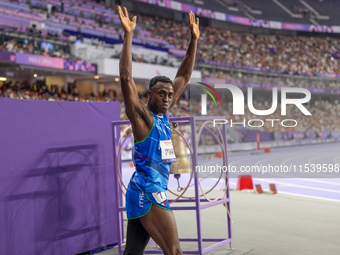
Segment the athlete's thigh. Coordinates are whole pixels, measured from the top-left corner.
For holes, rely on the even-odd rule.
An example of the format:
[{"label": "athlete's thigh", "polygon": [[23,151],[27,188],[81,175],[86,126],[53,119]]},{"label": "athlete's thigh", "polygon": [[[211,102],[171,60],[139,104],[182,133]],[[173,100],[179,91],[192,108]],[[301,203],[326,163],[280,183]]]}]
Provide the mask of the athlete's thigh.
[{"label": "athlete's thigh", "polygon": [[150,210],[145,216],[140,218],[141,223],[145,229],[149,234],[154,241],[158,244],[165,254],[182,254],[180,247],[177,228],[174,216],[172,212],[161,208],[153,204]]}]

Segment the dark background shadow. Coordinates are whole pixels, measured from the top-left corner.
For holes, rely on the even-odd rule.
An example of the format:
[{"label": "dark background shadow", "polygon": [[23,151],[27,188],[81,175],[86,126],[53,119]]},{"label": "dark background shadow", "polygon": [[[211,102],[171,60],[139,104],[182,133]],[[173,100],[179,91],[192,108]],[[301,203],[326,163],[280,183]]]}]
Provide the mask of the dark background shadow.
[{"label": "dark background shadow", "polygon": [[[30,238],[34,254],[73,254],[74,250],[65,239],[72,239],[76,242],[84,243],[83,251],[90,250],[93,242],[102,243],[100,208],[100,193],[98,145],[94,144],[54,148],[46,149],[28,168],[23,175],[7,194],[4,199],[5,205],[4,221],[5,243],[5,254],[23,254],[27,247],[21,247],[18,241],[22,238]],[[32,227],[34,231],[32,237]]]}]

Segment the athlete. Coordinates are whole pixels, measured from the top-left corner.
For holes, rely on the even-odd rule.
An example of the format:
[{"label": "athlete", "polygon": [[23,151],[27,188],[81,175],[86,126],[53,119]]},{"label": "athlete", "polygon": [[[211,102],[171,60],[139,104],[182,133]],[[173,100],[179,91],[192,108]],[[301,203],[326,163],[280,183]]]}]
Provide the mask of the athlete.
[{"label": "athlete", "polygon": [[171,163],[176,161],[171,140],[171,131],[167,112],[177,101],[190,79],[194,65],[198,39],[200,34],[199,29],[199,20],[195,21],[195,15],[190,11],[189,16],[189,22],[191,34],[191,40],[184,58],[173,81],[164,76],[157,76],[151,79],[149,85],[147,106],[138,99],[138,93],[132,77],[132,44],[133,32],[136,26],[136,15],[130,20],[126,8],[122,9],[118,6],[118,12],[124,32],[124,42],[119,64],[121,85],[127,116],[131,122],[134,138],[133,157],[136,170],[131,178],[126,195],[126,207],[128,220],[126,245],[124,254],[143,254],[150,237],[156,242],[165,254],[182,254],[175,220],[165,193],[167,189]]}]

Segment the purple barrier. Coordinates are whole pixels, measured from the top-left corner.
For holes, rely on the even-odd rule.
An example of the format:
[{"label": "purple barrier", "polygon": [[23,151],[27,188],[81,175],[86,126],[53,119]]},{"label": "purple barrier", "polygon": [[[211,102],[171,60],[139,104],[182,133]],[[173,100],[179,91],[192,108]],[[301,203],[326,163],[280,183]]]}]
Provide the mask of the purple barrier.
[{"label": "purple barrier", "polygon": [[332,138],[336,138],[340,137],[340,130],[333,130],[335,131],[331,131],[331,136]]},{"label": "purple barrier", "polygon": [[16,61],[16,57],[15,53],[3,51],[0,51],[0,60],[3,61],[7,61],[14,62]]},{"label": "purple barrier", "polygon": [[36,7],[47,8],[47,7],[49,3],[36,0],[31,0],[31,5],[32,7]]},{"label": "purple barrier", "polygon": [[104,32],[98,31],[91,29],[81,28],[81,32],[84,33],[85,33],[89,34],[103,37],[104,36]]},{"label": "purple barrier", "polygon": [[329,130],[325,130],[321,132],[321,138],[324,139],[329,138],[331,134],[331,131]]},{"label": "purple barrier", "polygon": [[272,132],[262,131],[255,130],[243,129],[238,130],[244,135],[244,136],[243,142],[256,142],[256,134],[259,133],[260,135],[260,140],[263,141],[272,141],[274,140]]},{"label": "purple barrier", "polygon": [[119,40],[119,38],[120,38],[118,34],[108,34],[107,33],[106,38],[116,39],[114,40]]},{"label": "purple barrier", "polygon": [[274,140],[289,140],[293,139],[293,132],[283,132],[277,131],[275,132],[274,133]]},{"label": "purple barrier", "polygon": [[275,131],[274,134],[274,140],[282,140],[283,139],[282,136],[283,138],[282,132],[278,131]]},{"label": "purple barrier", "polygon": [[85,12],[87,12],[97,14],[101,14],[101,12],[97,10],[85,8],[80,6],[74,6],[71,8],[75,9]]},{"label": "purple barrier", "polygon": [[4,22],[2,21],[0,21],[0,27],[6,29],[16,30],[18,29],[18,25],[13,24]]},{"label": "purple barrier", "polygon": [[230,129],[229,128],[227,132],[228,140],[231,142],[238,143],[242,143],[244,136],[244,135],[240,130],[231,128]]},{"label": "purple barrier", "polygon": [[50,0],[48,1],[46,1],[53,4],[54,5],[60,6],[61,4],[61,2]]},{"label": "purple barrier", "polygon": [[30,21],[26,19],[18,17],[11,16],[2,14],[0,14],[0,20],[1,20],[12,23],[20,25],[29,27],[30,25]]},{"label": "purple barrier", "polygon": [[305,136],[306,134],[306,138],[313,139],[318,137],[317,132],[315,131],[306,131]]},{"label": "purple barrier", "polygon": [[183,50],[173,49],[169,49],[168,52],[173,55],[177,57],[184,57],[185,53],[185,51]]},{"label": "purple barrier", "polygon": [[117,235],[115,223],[116,208],[114,208],[115,190],[112,185],[114,181],[111,121],[120,119],[120,107],[118,102],[56,102],[12,99],[0,98],[0,109],[7,109],[0,112],[1,123],[0,128],[0,227],[0,254],[12,255],[27,254],[61,254],[68,255],[81,253],[99,247],[117,242]]},{"label": "purple barrier", "polygon": [[47,67],[52,68],[63,69],[64,67],[63,59],[59,58],[47,57],[38,55],[34,55],[21,53],[16,53],[16,63],[21,64],[33,65],[38,66]]},{"label": "purple barrier", "polygon": [[28,12],[30,11],[30,9],[28,5],[26,4],[10,3],[12,2],[1,1],[0,4],[0,6],[17,10],[24,10]]},{"label": "purple barrier", "polygon": [[50,68],[62,69],[76,71],[88,72],[97,73],[97,65],[89,62],[78,61],[69,59],[65,59],[52,57],[19,53],[13,53],[2,51],[0,51],[0,60],[4,60],[14,62],[18,64],[24,64],[29,65],[40,66]]},{"label": "purple barrier", "polygon": [[60,33],[60,28],[58,28],[51,26],[46,26],[46,30],[50,33],[52,34],[59,35]]},{"label": "purple barrier", "polygon": [[[64,12],[66,12],[66,13],[75,15],[79,16],[81,12],[80,10],[75,9],[71,7],[66,7],[64,8]],[[85,13],[83,13],[84,15],[85,17]]]},{"label": "purple barrier", "polygon": [[336,138],[340,137],[340,130],[324,130],[322,131],[317,131],[319,132],[313,131],[299,132],[295,131],[287,132],[274,132],[274,139],[277,140],[295,140],[310,139],[319,138],[326,139],[330,137],[335,138]]},{"label": "purple barrier", "polygon": [[89,62],[77,61],[69,59],[68,60],[64,59],[63,68],[64,69],[76,71],[90,72],[97,73],[97,65]]},{"label": "purple barrier", "polygon": [[45,24],[46,26],[50,26],[55,27],[59,29],[68,30],[74,31],[78,31],[77,27],[66,24],[59,23],[51,21],[46,21]]},{"label": "purple barrier", "polygon": [[282,140],[289,140],[293,139],[293,132],[282,132]]},{"label": "purple barrier", "polygon": [[293,137],[293,139],[296,140],[300,140],[304,139],[306,135],[305,136],[305,132],[301,132],[295,131],[293,133],[292,131]]}]

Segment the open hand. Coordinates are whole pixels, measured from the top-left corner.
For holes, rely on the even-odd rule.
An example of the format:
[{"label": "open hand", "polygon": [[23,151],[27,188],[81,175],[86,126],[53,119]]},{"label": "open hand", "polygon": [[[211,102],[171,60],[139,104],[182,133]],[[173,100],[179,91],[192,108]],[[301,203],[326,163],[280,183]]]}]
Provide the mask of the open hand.
[{"label": "open hand", "polygon": [[131,32],[135,29],[136,25],[136,21],[137,17],[135,15],[132,20],[133,21],[130,21],[128,13],[126,8],[124,6],[124,14],[120,6],[118,6],[118,11],[119,17],[121,21],[121,23],[125,32],[127,33]]},{"label": "open hand", "polygon": [[199,18],[197,18],[197,23],[196,25],[195,19],[195,15],[191,10],[189,13],[189,21],[191,33],[191,38],[194,39],[198,39],[200,35],[199,26]]}]

